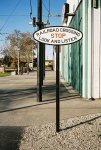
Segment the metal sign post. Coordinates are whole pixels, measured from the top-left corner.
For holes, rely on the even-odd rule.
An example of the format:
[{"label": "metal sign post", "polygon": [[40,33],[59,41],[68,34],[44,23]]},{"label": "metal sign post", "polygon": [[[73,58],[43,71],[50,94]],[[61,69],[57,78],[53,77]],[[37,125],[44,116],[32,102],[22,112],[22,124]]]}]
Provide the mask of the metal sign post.
[{"label": "metal sign post", "polygon": [[56,48],[56,132],[59,132],[60,124],[59,126],[60,120],[60,106],[59,93],[59,85],[60,87],[59,83],[60,85],[59,79],[60,81],[59,71],[59,67],[60,69],[59,64],[59,45],[57,45]]},{"label": "metal sign post", "polygon": [[77,42],[78,41],[82,39],[83,34],[79,31],[73,28],[68,27],[64,26],[54,26],[46,28],[36,31],[34,34],[34,38],[36,41],[50,45],[56,45],[56,132],[59,132],[60,124],[60,108],[59,93],[60,93],[59,90],[59,77],[60,79],[59,74],[59,45],[66,45]]}]

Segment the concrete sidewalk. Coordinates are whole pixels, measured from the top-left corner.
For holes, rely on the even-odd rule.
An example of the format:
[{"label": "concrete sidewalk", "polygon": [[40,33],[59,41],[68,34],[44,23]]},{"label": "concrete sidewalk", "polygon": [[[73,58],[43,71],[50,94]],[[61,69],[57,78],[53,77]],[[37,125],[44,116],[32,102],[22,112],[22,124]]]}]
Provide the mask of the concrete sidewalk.
[{"label": "concrete sidewalk", "polygon": [[[46,78],[44,82],[43,89],[43,100],[42,104],[37,102],[37,98],[36,91],[37,93],[36,81],[37,83],[36,76],[36,72],[30,73],[28,76],[27,74],[21,75],[12,76],[1,78],[0,79],[0,150],[18,150],[24,131],[24,127],[27,126],[40,125],[56,121],[56,94],[55,89],[56,85],[55,80],[55,72],[51,71],[47,71],[46,74]],[[101,112],[101,99],[93,101],[91,101],[80,98],[79,94],[75,91],[68,85],[62,80],[62,82],[60,85],[60,121],[64,119],[66,119],[78,116],[86,115],[88,114]]]},{"label": "concrete sidewalk", "polygon": [[[28,76],[27,74],[21,75],[11,76],[3,78],[0,78],[0,126],[22,126],[37,125],[51,122],[55,122],[56,118],[56,101],[55,103],[56,98],[56,94],[55,89],[56,85],[55,76],[55,72],[51,71],[47,71],[46,74],[46,78],[44,82],[43,89],[43,100],[42,104],[37,102],[37,98],[36,91],[37,93],[36,80],[36,72],[30,73]],[[62,82],[60,85],[60,101],[61,99],[60,106],[60,110],[61,120],[66,119],[73,117],[84,115],[88,114],[101,112],[101,99],[99,99],[94,101],[90,101],[85,99],[82,99],[77,92],[72,89],[72,87],[71,87],[61,80]]]}]

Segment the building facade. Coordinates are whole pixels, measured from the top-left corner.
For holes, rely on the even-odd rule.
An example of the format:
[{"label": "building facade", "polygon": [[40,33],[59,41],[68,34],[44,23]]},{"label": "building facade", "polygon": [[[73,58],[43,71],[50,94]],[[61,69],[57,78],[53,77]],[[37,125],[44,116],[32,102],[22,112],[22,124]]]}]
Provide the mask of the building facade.
[{"label": "building facade", "polygon": [[60,56],[61,59],[60,64],[61,65],[60,70],[62,77],[79,92],[82,97],[87,98],[101,98],[101,0],[82,0],[74,1],[76,0],[71,1],[67,0],[70,5],[70,13],[74,12],[75,16],[71,17],[68,17],[68,23],[64,22],[63,25],[66,26],[72,27],[76,29],[81,31],[83,34],[83,39],[79,41],[76,43],[70,45],[62,46],[62,50]]}]

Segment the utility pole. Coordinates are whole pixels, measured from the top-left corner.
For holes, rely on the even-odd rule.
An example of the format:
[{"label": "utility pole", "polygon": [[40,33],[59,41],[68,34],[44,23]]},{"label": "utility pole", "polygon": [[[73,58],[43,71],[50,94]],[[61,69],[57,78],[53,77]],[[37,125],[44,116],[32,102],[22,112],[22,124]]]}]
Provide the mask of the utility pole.
[{"label": "utility pole", "polygon": [[[39,42],[38,45],[37,60],[37,100],[38,102],[42,102],[42,84],[43,78],[42,80],[43,77],[42,76],[43,72],[42,67],[42,47],[43,47],[42,43]],[[38,19],[37,22],[38,30],[42,29],[43,24],[42,21],[42,0],[38,0],[38,17],[37,15]]]},{"label": "utility pole", "polygon": [[20,72],[20,66],[19,68],[20,62],[20,57],[19,48],[18,51],[18,76]]},{"label": "utility pole", "polygon": [[[45,45],[46,44],[42,43],[42,49],[41,54],[42,52],[42,58],[41,56],[42,60],[41,61],[43,62],[41,63],[42,65],[42,84],[43,86],[43,81],[45,78]],[[45,28],[45,24],[43,22],[42,28]]]}]

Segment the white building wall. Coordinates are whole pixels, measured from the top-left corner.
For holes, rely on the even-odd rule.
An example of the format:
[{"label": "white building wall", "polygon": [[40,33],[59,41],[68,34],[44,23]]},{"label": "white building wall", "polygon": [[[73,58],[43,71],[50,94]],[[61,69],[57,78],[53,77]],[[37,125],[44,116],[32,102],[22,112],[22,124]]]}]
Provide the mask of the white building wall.
[{"label": "white building wall", "polygon": [[[83,1],[83,77],[82,94],[83,92],[82,96],[88,98],[94,97],[95,98],[101,98],[101,8],[96,9],[91,7],[91,0],[89,2],[88,9],[88,22],[86,22],[87,20],[85,20],[86,14],[85,4],[84,0]],[[67,4],[68,2],[70,5],[70,13],[72,13],[74,9],[74,3],[75,5],[75,9],[76,9],[80,0],[67,0]],[[86,42],[87,42],[85,37],[87,25],[88,27],[88,46],[87,48]],[[86,66],[86,54],[87,56],[88,66]],[[70,23],[71,17],[69,17],[68,25]],[[85,53],[85,49],[89,50],[88,51],[88,54]],[[87,78],[89,79],[86,79]]]},{"label": "white building wall", "polygon": [[89,57],[88,62],[88,98],[90,98],[92,94],[92,88],[91,90],[92,85],[91,78],[92,66],[91,68],[92,62],[91,56],[92,42],[92,15],[93,17],[92,11],[91,4],[89,1],[88,12],[88,21],[89,19],[88,26],[88,59]]},{"label": "white building wall", "polygon": [[82,81],[83,79],[82,84],[82,95],[85,99],[86,98],[88,93],[87,92],[87,87],[88,81],[87,83],[88,78],[87,75],[88,67],[87,69],[88,66],[87,61],[88,63],[87,49],[88,49],[87,45],[88,45],[87,37],[88,39],[87,35],[88,29],[87,30],[88,26],[87,9],[87,5],[86,7],[87,3],[86,1],[83,1],[83,40],[82,38],[83,44],[83,74]]},{"label": "white building wall", "polygon": [[91,7],[91,1],[89,1],[88,14],[88,98],[92,98],[90,97],[96,98],[100,98],[101,96],[101,8],[96,9]]},{"label": "white building wall", "polygon": [[93,46],[94,50],[94,96],[95,98],[99,98],[100,94],[99,92],[100,86],[99,82],[100,84],[100,68],[99,70],[100,66],[100,57],[99,59],[100,51],[100,46],[99,48],[100,42],[100,33],[101,35],[100,30],[100,22],[101,24],[100,19],[100,8],[98,9],[94,9],[94,42],[93,40],[94,44],[94,48]]}]

